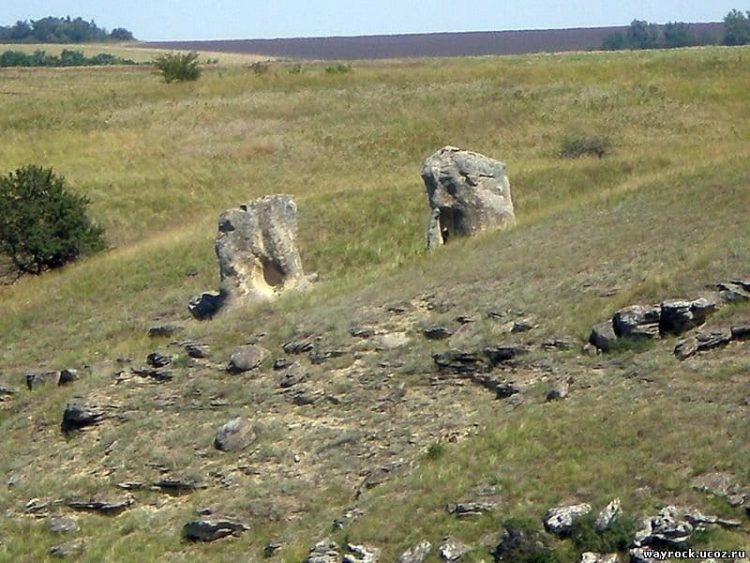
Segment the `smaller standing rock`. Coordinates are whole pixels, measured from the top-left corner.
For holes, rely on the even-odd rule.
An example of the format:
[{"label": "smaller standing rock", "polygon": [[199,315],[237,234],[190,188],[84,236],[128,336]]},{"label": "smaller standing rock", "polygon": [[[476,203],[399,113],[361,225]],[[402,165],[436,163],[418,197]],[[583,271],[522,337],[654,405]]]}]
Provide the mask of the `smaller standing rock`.
[{"label": "smaller standing rock", "polygon": [[261,346],[255,345],[246,345],[235,350],[231,355],[227,369],[230,373],[237,374],[252,370],[260,366],[265,359],[269,356],[270,352]]},{"label": "smaller standing rock", "polygon": [[428,540],[424,540],[403,553],[398,557],[397,563],[423,563],[424,561],[432,550],[432,545]]},{"label": "smaller standing rock", "polygon": [[188,309],[192,316],[198,320],[209,320],[219,312],[223,305],[225,300],[225,295],[218,292],[205,292],[191,299],[188,305]]},{"label": "smaller standing rock", "polygon": [[234,452],[243,450],[253,442],[255,438],[255,434],[252,428],[247,421],[240,417],[236,417],[223,425],[217,431],[214,440],[214,447],[225,452]]},{"label": "smaller standing rock", "polygon": [[81,429],[85,427],[97,424],[103,420],[105,415],[103,410],[95,406],[88,406],[76,403],[68,403],[64,412],[61,426],[61,430],[65,433]]},{"label": "smaller standing rock", "polygon": [[561,506],[550,509],[544,517],[544,526],[547,531],[558,536],[564,536],[570,534],[576,521],[587,515],[591,512],[591,506],[586,503],[575,505]]},{"label": "smaller standing rock", "polygon": [[660,330],[662,334],[669,334],[678,335],[705,323],[706,319],[717,310],[718,303],[705,298],[700,298],[692,301],[678,300],[672,300],[666,301],[661,304],[661,311]]},{"label": "smaller standing rock", "polygon": [[595,530],[600,533],[606,531],[611,526],[621,513],[621,504],[620,499],[614,499],[599,513],[595,521]]},{"label": "smaller standing rock", "polygon": [[607,321],[596,325],[593,327],[588,340],[590,344],[591,344],[603,352],[609,352],[615,345],[617,338],[611,321]]},{"label": "smaller standing rock", "polygon": [[60,373],[58,381],[58,385],[61,386],[67,385],[76,381],[80,378],[76,369],[63,369]]},{"label": "smaller standing rock", "polygon": [[43,372],[39,373],[33,373],[27,374],[25,379],[28,390],[32,390],[38,387],[54,382],[58,382],[59,378],[59,374],[56,372]]},{"label": "smaller standing rock", "polygon": [[204,345],[195,343],[187,343],[184,347],[187,354],[190,358],[197,359],[204,359],[210,357],[210,348]]},{"label": "smaller standing rock", "polygon": [[569,381],[567,380],[559,380],[553,384],[552,389],[547,393],[546,398],[547,401],[563,400],[567,397],[569,393],[570,385]]},{"label": "smaller standing rock", "polygon": [[244,524],[235,520],[223,519],[205,519],[188,522],[183,528],[183,536],[190,541],[195,541],[210,542],[232,535],[236,536],[250,529]]},{"label": "smaller standing rock", "polygon": [[307,379],[307,375],[301,364],[295,361],[288,367],[279,382],[279,386],[284,389],[289,388],[302,382]]},{"label": "smaller standing rock", "polygon": [[446,538],[443,543],[439,548],[439,552],[441,561],[448,562],[461,561],[464,555],[465,555],[471,551],[470,547],[452,538]]}]

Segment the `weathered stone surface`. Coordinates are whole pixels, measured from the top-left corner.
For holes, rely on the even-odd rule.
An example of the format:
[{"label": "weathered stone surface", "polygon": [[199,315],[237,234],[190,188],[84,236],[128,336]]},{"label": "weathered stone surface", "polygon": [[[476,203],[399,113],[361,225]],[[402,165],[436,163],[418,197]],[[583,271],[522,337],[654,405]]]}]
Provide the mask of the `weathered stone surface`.
[{"label": "weathered stone surface", "polygon": [[26,385],[29,391],[47,384],[53,383],[57,383],[59,379],[59,373],[50,371],[48,372],[30,373],[25,376]]},{"label": "weathered stone surface", "polygon": [[237,417],[222,425],[217,431],[214,440],[214,447],[225,452],[234,452],[243,450],[251,444],[255,439],[255,434],[251,425],[243,418]]},{"label": "weathered stone surface", "polygon": [[160,352],[156,351],[147,355],[146,361],[148,365],[155,368],[159,368],[167,366],[171,363],[171,357],[168,356]]},{"label": "weathered stone surface", "polygon": [[72,534],[78,532],[80,528],[76,520],[67,516],[57,516],[51,518],[48,522],[48,528],[52,533],[60,535],[67,534]]},{"label": "weathered stone surface", "polygon": [[603,554],[591,552],[584,552],[581,556],[579,563],[618,563],[618,557],[617,553]]},{"label": "weathered stone surface", "polygon": [[141,367],[139,368],[132,368],[133,374],[141,377],[150,379],[157,382],[166,382],[170,381],[175,377],[172,371],[166,369],[149,367]]},{"label": "weathered stone surface", "polygon": [[610,527],[621,514],[621,504],[620,499],[613,499],[597,516],[594,524],[596,532],[604,532]]},{"label": "weathered stone surface", "polygon": [[719,292],[720,299],[726,303],[733,303],[750,300],[750,280],[731,280],[733,281],[723,282],[716,285]]},{"label": "weathered stone surface", "polygon": [[282,388],[289,388],[300,383],[301,383],[307,379],[307,373],[299,362],[293,362],[285,371],[279,382],[279,386]]},{"label": "weathered stone surface", "polygon": [[515,219],[510,187],[504,164],[477,153],[447,146],[436,152],[425,160],[421,173],[426,189],[430,211],[430,216],[427,231],[427,245],[431,250],[450,241],[455,237],[473,236],[484,230],[497,229],[512,225]]},{"label": "weathered stone surface", "polygon": [[74,499],[66,502],[67,506],[75,510],[93,512],[104,515],[111,516],[119,514],[134,504],[134,499],[130,496],[114,500],[90,499],[84,500]]},{"label": "weathered stone surface", "polygon": [[313,351],[316,343],[320,338],[312,335],[310,336],[306,336],[287,342],[282,345],[282,348],[286,354],[290,354],[295,355],[307,353]]},{"label": "weathered stone surface", "polygon": [[54,557],[59,558],[78,557],[84,552],[86,544],[84,539],[79,539],[54,546],[49,549],[49,554]]},{"label": "weathered stone surface", "polygon": [[738,528],[743,524],[738,520],[733,520],[723,519],[717,516],[711,515],[706,515],[697,510],[693,510],[691,511],[686,511],[684,515],[685,519],[692,525],[695,527],[710,525],[717,525],[726,528]]},{"label": "weathered stone surface", "polygon": [[561,379],[553,383],[552,387],[545,397],[547,401],[563,400],[568,396],[570,388],[570,384],[569,380],[565,379]]},{"label": "weathered stone surface", "polygon": [[356,495],[357,499],[366,491],[382,484],[405,470],[405,466],[401,459],[386,465],[375,468],[369,471],[362,483],[358,488]]},{"label": "weathered stone surface", "polygon": [[640,547],[636,547],[629,550],[629,563],[659,563],[658,560],[651,557],[647,557],[645,553],[650,553],[654,550],[650,549],[645,549]]},{"label": "weathered stone surface", "polygon": [[471,551],[471,547],[452,538],[446,538],[438,549],[441,561],[448,562],[461,561],[465,555]]},{"label": "weathered stone surface", "polygon": [[674,350],[674,354],[679,360],[684,360],[698,353],[727,345],[731,340],[731,333],[718,331],[712,332],[702,332],[693,337],[688,338],[678,343]]},{"label": "weathered stone surface", "polygon": [[70,384],[78,380],[79,376],[78,371],[74,369],[64,369],[60,371],[58,382],[58,385],[62,386]]},{"label": "weathered stone surface", "polygon": [[342,562],[345,563],[377,563],[380,558],[380,551],[379,549],[367,546],[352,544],[347,544],[347,553],[344,554]]},{"label": "weathered stone surface", "polygon": [[322,350],[316,349],[309,353],[309,358],[311,363],[317,365],[324,363],[333,358],[341,357],[345,355],[347,351],[340,349],[334,349]]},{"label": "weathered stone surface", "polygon": [[154,482],[153,486],[161,491],[171,495],[177,496],[193,492],[197,490],[207,488],[206,484],[200,480],[189,478],[166,478]]},{"label": "weathered stone surface", "polygon": [[263,552],[265,557],[269,558],[274,556],[285,546],[281,543],[277,542],[268,542],[264,547]]},{"label": "weathered stone surface", "polygon": [[179,326],[171,324],[160,324],[152,326],[148,329],[148,336],[151,338],[161,338],[173,336],[180,328]]},{"label": "weathered stone surface", "polygon": [[698,490],[710,493],[724,499],[732,506],[741,506],[746,502],[750,502],[750,488],[741,486],[734,475],[724,472],[711,472],[699,476],[694,479],[692,483],[692,487]]},{"label": "weathered stone surface", "polygon": [[560,536],[564,536],[572,532],[574,523],[591,512],[591,506],[585,502],[581,504],[575,505],[560,506],[550,509],[544,517],[544,525],[546,530],[551,533]]},{"label": "weathered stone surface", "polygon": [[189,522],[183,526],[183,536],[187,539],[191,541],[211,542],[232,535],[236,536],[250,529],[246,525],[239,521],[227,519],[202,519]]},{"label": "weathered stone surface", "polygon": [[231,354],[227,369],[230,373],[237,374],[252,370],[260,366],[265,359],[270,355],[269,351],[262,347],[257,345],[252,344],[238,348]]},{"label": "weathered stone surface", "polygon": [[473,501],[471,502],[467,502],[451,503],[445,506],[448,513],[461,518],[465,517],[478,516],[487,513],[492,512],[496,509],[497,504],[493,502]]},{"label": "weathered stone surface", "polygon": [[613,348],[617,340],[617,336],[614,331],[613,325],[611,321],[607,321],[598,324],[593,327],[589,337],[588,342],[603,352],[608,352]]},{"label": "weathered stone surface", "polygon": [[342,558],[339,552],[338,545],[330,539],[327,538],[316,543],[311,549],[308,555],[305,559],[303,563],[341,563]]},{"label": "weathered stone surface", "polygon": [[732,340],[745,340],[750,339],[750,324],[745,324],[731,327],[731,336]]},{"label": "weathered stone surface", "polygon": [[684,546],[689,539],[693,531],[693,527],[689,522],[678,519],[680,513],[675,506],[666,506],[655,516],[643,519],[642,528],[635,534],[634,543],[635,547],[642,547],[647,546],[656,548],[665,547],[680,548]]},{"label": "weathered stone surface", "polygon": [[80,404],[81,403],[68,403],[64,412],[61,427],[62,432],[69,432],[99,423],[104,419],[105,415],[104,411],[97,406]]},{"label": "weathered stone surface", "polygon": [[446,373],[446,372],[458,374],[469,374],[486,369],[487,365],[484,359],[480,354],[472,352],[466,352],[458,350],[451,350],[441,353],[435,353],[432,357],[440,372]]},{"label": "weathered stone surface", "polygon": [[445,327],[441,326],[432,326],[434,327],[429,327],[423,330],[423,333],[425,337],[431,340],[439,340],[447,338],[453,335],[453,331],[450,330]]},{"label": "weathered stone surface", "polygon": [[423,540],[400,555],[396,563],[423,563],[432,550],[432,545],[428,540]]},{"label": "weathered stone surface", "polygon": [[273,195],[263,197],[222,213],[219,220],[215,249],[219,264],[221,282],[219,292],[227,298],[229,304],[271,299],[282,292],[306,286],[311,280],[304,274],[297,244],[297,206],[291,197],[286,195]]},{"label": "weathered stone surface", "polygon": [[188,309],[192,316],[199,320],[208,320],[214,317],[222,308],[227,297],[219,292],[204,292],[199,295],[192,298],[188,305]]},{"label": "weathered stone surface", "polygon": [[492,365],[495,365],[512,360],[522,355],[528,354],[530,350],[525,346],[497,345],[499,346],[488,347],[483,350]]},{"label": "weathered stone surface", "polygon": [[204,359],[210,357],[210,348],[206,345],[195,343],[188,343],[184,345],[185,351],[190,358],[197,359]]},{"label": "weathered stone surface", "polygon": [[704,324],[707,318],[717,310],[718,306],[718,302],[705,298],[700,298],[691,301],[683,300],[672,300],[664,301],[661,306],[660,332],[663,334],[679,335],[691,329]]},{"label": "weathered stone surface", "polygon": [[612,320],[614,332],[618,337],[641,338],[656,338],[660,337],[661,305],[633,305],[619,310],[615,314]]},{"label": "weathered stone surface", "polygon": [[345,513],[340,517],[334,519],[332,526],[333,529],[336,530],[342,529],[348,526],[362,517],[365,513],[363,510],[357,507],[352,507],[345,511]]},{"label": "weathered stone surface", "polygon": [[519,561],[531,561],[534,556],[541,561],[551,550],[544,535],[540,532],[535,530],[516,528],[509,528],[503,532],[501,540],[493,550],[492,554],[496,563],[516,563]]}]

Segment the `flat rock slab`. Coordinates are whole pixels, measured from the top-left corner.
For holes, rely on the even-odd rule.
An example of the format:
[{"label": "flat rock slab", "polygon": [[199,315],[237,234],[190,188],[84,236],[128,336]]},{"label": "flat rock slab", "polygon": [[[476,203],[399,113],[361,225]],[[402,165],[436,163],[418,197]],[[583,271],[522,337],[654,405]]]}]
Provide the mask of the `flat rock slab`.
[{"label": "flat rock slab", "polygon": [[47,527],[54,534],[62,535],[65,534],[72,534],[78,532],[80,528],[76,520],[73,518],[66,516],[58,516],[50,518]]},{"label": "flat rock slab", "polygon": [[729,473],[723,472],[710,472],[697,477],[691,482],[692,487],[698,490],[709,493],[724,499],[732,506],[740,506],[747,502],[750,502],[750,488],[741,486],[735,476]]},{"label": "flat rock slab", "polygon": [[26,385],[29,390],[33,390],[42,386],[54,383],[55,385],[59,380],[59,373],[50,371],[48,372],[30,373],[25,376]]},{"label": "flat rock slab", "polygon": [[119,514],[133,505],[135,501],[131,496],[126,498],[115,500],[100,500],[96,499],[84,500],[70,500],[66,502],[68,507],[74,510],[92,512],[109,516],[113,516]]},{"label": "flat rock slab", "polygon": [[305,559],[303,563],[341,563],[342,559],[338,545],[329,538],[327,538],[316,543],[311,549],[308,555]]},{"label": "flat rock slab", "polygon": [[86,544],[85,540],[80,539],[51,547],[48,552],[52,557],[63,559],[81,556],[85,550]]},{"label": "flat rock slab", "polygon": [[203,519],[189,522],[183,526],[183,535],[186,539],[191,541],[210,542],[232,535],[236,536],[250,529],[243,523],[235,520],[227,519]]},{"label": "flat rock slab", "polygon": [[550,509],[546,514],[544,518],[544,526],[547,531],[558,536],[564,536],[571,533],[576,522],[587,515],[591,512],[591,506],[585,502],[581,504],[561,506]]}]

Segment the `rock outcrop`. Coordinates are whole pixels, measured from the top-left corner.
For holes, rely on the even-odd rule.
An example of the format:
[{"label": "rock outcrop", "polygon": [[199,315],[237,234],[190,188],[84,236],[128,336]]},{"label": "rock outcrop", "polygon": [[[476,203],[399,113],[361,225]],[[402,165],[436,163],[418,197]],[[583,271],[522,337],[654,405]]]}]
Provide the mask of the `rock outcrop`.
[{"label": "rock outcrop", "polygon": [[433,154],[424,162],[421,174],[426,188],[430,210],[430,216],[427,231],[427,247],[433,249],[447,243],[454,237],[473,236],[482,231],[502,228],[512,225],[515,219],[510,187],[504,164],[477,153],[446,146]]},{"label": "rock outcrop", "polygon": [[206,292],[190,301],[189,310],[198,319],[211,318],[223,307],[256,301],[269,300],[286,291],[306,287],[312,279],[304,274],[297,244],[296,204],[289,195],[273,195],[263,197],[222,213],[219,218],[215,249],[219,264],[220,276],[220,288],[218,294]]}]

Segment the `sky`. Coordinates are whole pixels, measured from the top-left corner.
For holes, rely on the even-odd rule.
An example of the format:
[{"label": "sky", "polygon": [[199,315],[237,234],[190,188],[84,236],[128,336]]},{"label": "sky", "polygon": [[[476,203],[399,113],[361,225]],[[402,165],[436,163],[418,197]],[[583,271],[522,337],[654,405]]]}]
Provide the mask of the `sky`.
[{"label": "sky", "polygon": [[707,0],[582,0],[565,2],[550,0],[309,0],[217,0],[211,1],[189,0],[0,0],[0,25],[11,25],[19,20],[39,19],[48,16],[79,16],[109,30],[116,27],[123,27],[133,32],[138,39],[149,41],[168,40],[247,39],[286,37],[350,36],[363,35],[460,31],[491,31],[628,25],[634,18],[659,23],[670,21],[699,22],[720,21],[732,9],[750,10],[750,0]]}]

